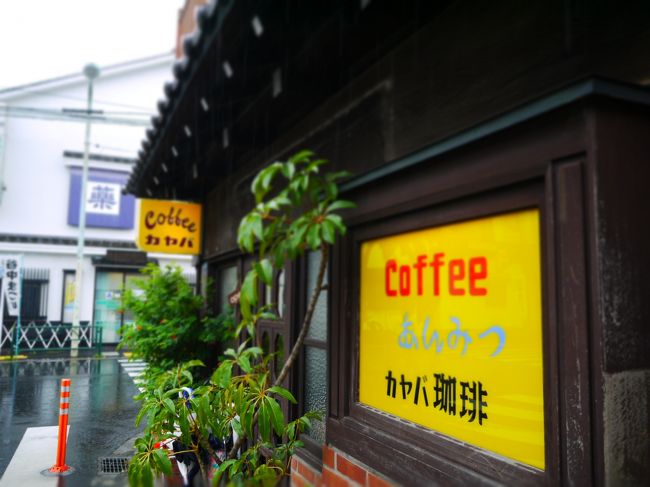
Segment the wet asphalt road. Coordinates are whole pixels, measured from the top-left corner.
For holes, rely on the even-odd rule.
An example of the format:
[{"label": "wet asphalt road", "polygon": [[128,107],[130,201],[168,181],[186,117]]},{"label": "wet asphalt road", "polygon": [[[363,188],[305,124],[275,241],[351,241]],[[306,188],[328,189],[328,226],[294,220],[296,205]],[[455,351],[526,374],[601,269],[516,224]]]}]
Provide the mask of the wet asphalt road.
[{"label": "wet asphalt road", "polygon": [[[1,431],[0,458],[0,478],[6,469],[27,428],[41,426],[56,426],[58,422],[58,410],[61,378],[72,378],[69,419],[70,425],[66,463],[76,469],[75,473],[62,478],[59,487],[102,485],[126,485],[126,475],[98,475],[98,458],[120,455],[124,457],[138,431],[133,427],[139,406],[132,398],[138,392],[130,377],[122,370],[116,359],[101,359],[81,358],[76,360],[64,359],[47,359],[0,363],[0,423]],[[54,462],[56,452],[51,452]]]}]

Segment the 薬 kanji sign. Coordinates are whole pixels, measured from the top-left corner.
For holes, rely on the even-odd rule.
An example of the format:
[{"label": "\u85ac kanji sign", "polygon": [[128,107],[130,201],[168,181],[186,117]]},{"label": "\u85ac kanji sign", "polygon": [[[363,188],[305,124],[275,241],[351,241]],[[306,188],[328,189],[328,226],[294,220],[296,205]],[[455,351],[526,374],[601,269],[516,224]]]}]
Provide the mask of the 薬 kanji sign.
[{"label": "\u85ac kanji sign", "polygon": [[526,210],[471,221],[411,232],[364,242],[361,248],[359,401],[363,403],[458,439],[540,469],[544,468],[544,430],[539,210]]},{"label": "\u85ac kanji sign", "polygon": [[141,250],[151,252],[181,254],[199,254],[201,249],[201,204],[176,201],[147,199],[140,199],[140,203],[137,245]]}]

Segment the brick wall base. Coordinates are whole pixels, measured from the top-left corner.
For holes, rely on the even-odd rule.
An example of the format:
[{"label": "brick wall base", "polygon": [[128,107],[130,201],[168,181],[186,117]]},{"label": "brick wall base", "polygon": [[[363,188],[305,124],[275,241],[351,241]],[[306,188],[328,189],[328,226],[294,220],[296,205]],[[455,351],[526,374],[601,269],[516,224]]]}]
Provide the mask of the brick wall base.
[{"label": "brick wall base", "polygon": [[323,486],[342,487],[387,487],[397,485],[390,481],[377,472],[352,458],[345,455],[340,451],[325,444],[322,453],[323,464],[322,471],[315,469],[298,456],[292,457],[291,470],[291,487]]}]

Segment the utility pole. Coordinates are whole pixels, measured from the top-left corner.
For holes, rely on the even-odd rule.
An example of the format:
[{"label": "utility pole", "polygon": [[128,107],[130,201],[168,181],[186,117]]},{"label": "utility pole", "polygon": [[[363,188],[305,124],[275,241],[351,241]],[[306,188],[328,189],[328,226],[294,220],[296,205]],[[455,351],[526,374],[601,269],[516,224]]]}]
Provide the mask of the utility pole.
[{"label": "utility pole", "polygon": [[86,192],[88,173],[88,164],[90,145],[91,123],[91,119],[93,96],[93,81],[98,77],[100,72],[98,67],[93,64],[88,64],[83,68],[83,73],[88,81],[87,112],[82,173],[81,184],[79,210],[79,231],[77,251],[77,259],[75,279],[75,288],[73,316],[71,339],[71,347],[70,356],[75,359],[78,355],[82,286],[83,267],[85,238],[86,208]]}]

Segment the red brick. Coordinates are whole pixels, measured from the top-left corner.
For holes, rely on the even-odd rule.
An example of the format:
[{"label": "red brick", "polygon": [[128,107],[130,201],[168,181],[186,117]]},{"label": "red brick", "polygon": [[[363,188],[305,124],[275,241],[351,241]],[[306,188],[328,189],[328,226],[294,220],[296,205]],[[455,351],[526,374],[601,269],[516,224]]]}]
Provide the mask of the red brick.
[{"label": "red brick", "polygon": [[291,486],[294,487],[307,487],[307,485],[304,479],[301,475],[294,471],[291,475]]},{"label": "red brick", "polygon": [[333,469],[337,468],[335,466],[335,454],[334,450],[333,450],[326,445],[324,445],[323,448],[323,455],[322,453],[323,464]]},{"label": "red brick", "polygon": [[386,480],[370,472],[368,472],[367,486],[370,487],[395,487],[393,486],[397,484],[392,484]]},{"label": "red brick", "polygon": [[323,483],[322,485],[326,487],[348,487],[349,484],[347,480],[333,471],[326,467],[323,470],[322,479]]},{"label": "red brick", "polygon": [[365,485],[366,481],[366,471],[362,468],[354,464],[342,456],[337,454],[337,470],[343,474],[347,477],[360,484]]},{"label": "red brick", "polygon": [[292,471],[296,471],[297,469],[297,464],[298,460],[294,457],[292,457],[291,462],[291,469]]},{"label": "red brick", "polygon": [[315,477],[316,475],[314,471],[304,463],[298,459],[297,462],[298,468],[298,472],[307,480],[312,483],[314,483]]}]

